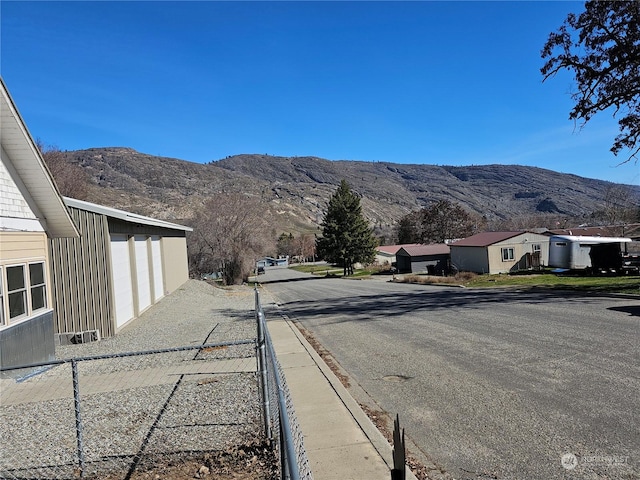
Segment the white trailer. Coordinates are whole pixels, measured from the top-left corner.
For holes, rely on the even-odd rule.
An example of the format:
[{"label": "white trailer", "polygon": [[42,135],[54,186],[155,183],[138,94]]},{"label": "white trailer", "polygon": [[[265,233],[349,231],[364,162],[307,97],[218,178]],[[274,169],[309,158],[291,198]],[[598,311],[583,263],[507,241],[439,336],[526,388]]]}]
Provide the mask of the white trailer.
[{"label": "white trailer", "polygon": [[608,271],[620,271],[622,266],[622,244],[631,242],[631,238],[614,237],[582,236],[556,235],[549,239],[549,266],[555,268],[574,270]]}]

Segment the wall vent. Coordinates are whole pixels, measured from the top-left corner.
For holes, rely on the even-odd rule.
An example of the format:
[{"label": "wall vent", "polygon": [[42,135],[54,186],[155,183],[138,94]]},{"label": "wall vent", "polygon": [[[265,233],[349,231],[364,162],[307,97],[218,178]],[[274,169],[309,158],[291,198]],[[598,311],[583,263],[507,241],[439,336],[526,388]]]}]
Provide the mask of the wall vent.
[{"label": "wall vent", "polygon": [[89,343],[101,340],[100,331],[96,329],[97,330],[91,330],[80,332],[66,332],[57,334],[57,345],[68,345]]}]

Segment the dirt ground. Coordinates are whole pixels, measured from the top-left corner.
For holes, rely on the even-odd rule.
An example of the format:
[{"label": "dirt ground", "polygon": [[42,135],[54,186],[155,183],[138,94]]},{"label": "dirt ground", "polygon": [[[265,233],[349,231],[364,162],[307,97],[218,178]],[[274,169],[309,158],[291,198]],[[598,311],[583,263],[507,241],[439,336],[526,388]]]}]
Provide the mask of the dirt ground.
[{"label": "dirt ground", "polygon": [[[269,445],[252,445],[236,446],[220,452],[212,452],[172,458],[165,458],[161,465],[158,461],[158,457],[154,457],[154,462],[147,464],[141,461],[134,471],[126,474],[126,478],[132,480],[186,480],[190,479],[233,480],[279,480],[279,474],[276,453]],[[100,480],[121,480],[123,476],[119,474],[106,477],[101,476]]]}]

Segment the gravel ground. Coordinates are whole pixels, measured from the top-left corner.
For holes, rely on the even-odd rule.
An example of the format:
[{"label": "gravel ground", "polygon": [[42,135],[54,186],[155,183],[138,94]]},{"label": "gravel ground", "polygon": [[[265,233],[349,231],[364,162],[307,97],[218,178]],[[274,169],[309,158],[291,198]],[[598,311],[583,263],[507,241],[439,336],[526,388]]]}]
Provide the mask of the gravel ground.
[{"label": "gravel ground", "polygon": [[[140,317],[126,325],[116,336],[97,342],[80,345],[59,346],[55,354],[60,358],[65,358],[108,353],[137,351],[221,342],[252,338],[256,336],[254,316],[254,292],[246,287],[215,288],[203,281],[190,280],[180,288],[143,313]],[[252,346],[249,351],[253,354]]]},{"label": "gravel ground", "polygon": [[[254,343],[242,345],[130,357],[79,362],[81,410],[83,425],[84,478],[197,478],[212,475],[222,478],[225,471],[234,473],[234,478],[272,479],[275,468],[270,450],[264,447],[262,430]],[[0,410],[0,478],[74,478],[78,473],[77,447],[70,365],[65,363],[18,382],[6,378],[1,380],[2,400]],[[125,327],[117,336],[93,343],[58,347],[56,355],[62,359],[255,339],[254,292],[245,286],[219,290],[202,281],[191,280]],[[223,374],[211,369],[222,362],[226,366]],[[248,468],[250,476],[238,472]]]}]

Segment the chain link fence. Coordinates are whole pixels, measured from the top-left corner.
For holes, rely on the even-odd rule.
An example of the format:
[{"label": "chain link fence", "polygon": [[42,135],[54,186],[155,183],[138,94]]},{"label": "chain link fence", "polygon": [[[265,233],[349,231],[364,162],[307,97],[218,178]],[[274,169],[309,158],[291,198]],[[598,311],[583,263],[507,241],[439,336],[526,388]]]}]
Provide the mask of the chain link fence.
[{"label": "chain link fence", "polygon": [[[302,432],[297,419],[288,387],[281,367],[277,359],[267,326],[265,314],[261,304],[259,292],[256,287],[255,293],[256,311],[256,318],[258,326],[258,362],[262,371],[267,373],[263,375],[262,392],[264,418],[270,419],[265,425],[266,435],[273,440],[278,449],[282,471],[282,478],[294,480],[313,480],[312,474],[304,446]],[[265,369],[261,368],[264,363]]]},{"label": "chain link fence", "polygon": [[268,333],[256,290],[256,313],[259,341],[252,339],[150,351],[91,356],[2,369],[0,380],[0,479],[128,479],[195,478],[242,469],[247,474],[233,478],[269,480],[281,479],[312,480],[293,406]]},{"label": "chain link fence", "polygon": [[[40,372],[11,380],[3,379],[0,395],[0,436],[2,443],[0,458],[0,476],[7,479],[114,478],[144,478],[143,473],[170,469],[177,458],[181,458],[185,469],[207,464],[206,453],[254,443],[262,437],[258,385],[256,377],[255,339],[241,341],[201,345],[201,346],[70,359],[33,366],[28,370],[39,368]],[[5,370],[4,375],[19,375],[20,370]]]}]

